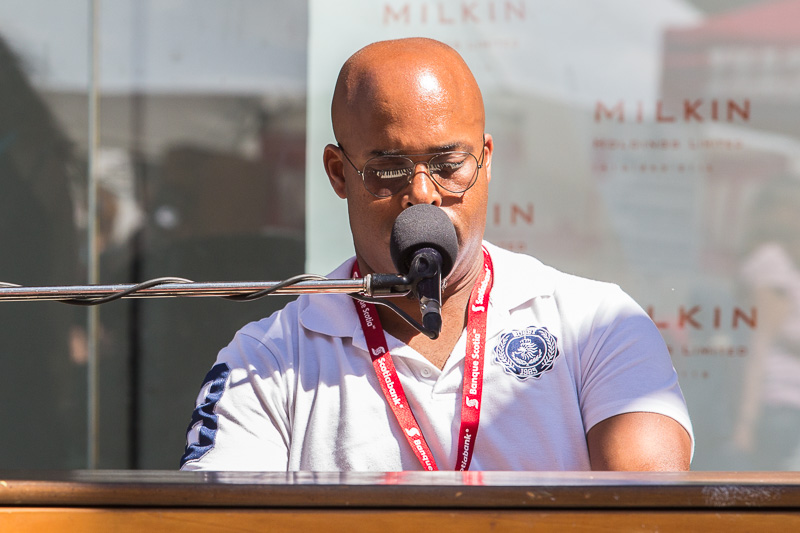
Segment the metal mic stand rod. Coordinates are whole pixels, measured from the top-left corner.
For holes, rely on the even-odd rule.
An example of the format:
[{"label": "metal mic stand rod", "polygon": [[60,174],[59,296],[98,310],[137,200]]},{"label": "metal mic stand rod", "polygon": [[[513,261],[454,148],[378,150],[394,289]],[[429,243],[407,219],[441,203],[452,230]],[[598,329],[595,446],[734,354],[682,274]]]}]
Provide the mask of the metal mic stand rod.
[{"label": "metal mic stand rod", "polygon": [[244,297],[270,294],[293,295],[313,293],[331,293],[358,294],[368,297],[402,295],[408,293],[411,287],[407,277],[390,274],[372,274],[361,278],[340,280],[316,279],[289,284],[285,282],[175,282],[150,283],[152,286],[140,288],[136,284],[32,287],[0,285],[0,301],[71,301],[72,303],[91,302],[125,293],[120,298],[204,297]]},{"label": "metal mic stand rod", "polygon": [[97,305],[124,298],[204,297],[219,297],[240,301],[254,300],[269,295],[297,295],[315,293],[331,293],[348,294],[355,298],[389,307],[414,328],[432,339],[437,339],[442,323],[435,324],[431,327],[420,324],[399,307],[388,301],[384,297],[408,295],[420,280],[395,274],[369,274],[362,278],[331,280],[317,276],[304,274],[278,282],[195,282],[181,278],[158,278],[137,284],[27,287],[0,282],[0,301],[54,301],[77,305]]}]

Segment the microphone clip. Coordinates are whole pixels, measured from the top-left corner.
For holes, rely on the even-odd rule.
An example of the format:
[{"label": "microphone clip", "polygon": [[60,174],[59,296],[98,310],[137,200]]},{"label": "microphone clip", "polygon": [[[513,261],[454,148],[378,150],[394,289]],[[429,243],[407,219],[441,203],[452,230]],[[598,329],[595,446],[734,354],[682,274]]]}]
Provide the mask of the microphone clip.
[{"label": "microphone clip", "polygon": [[439,251],[431,247],[426,247],[415,251],[406,276],[411,281],[411,291],[419,301],[422,318],[422,326],[430,332],[434,333],[433,339],[437,338],[442,326],[441,310],[442,257]]},{"label": "microphone clip", "polygon": [[[392,274],[366,274],[365,279],[365,290],[360,295],[351,294],[354,298],[372,303],[389,307],[409,324],[429,338],[433,340],[437,339],[441,330],[442,322],[440,313],[441,301],[441,282],[442,274],[440,253],[435,249],[427,247],[417,251],[411,261],[406,275]],[[422,316],[421,324],[385,298],[389,296],[409,295],[413,295],[419,302]]]}]

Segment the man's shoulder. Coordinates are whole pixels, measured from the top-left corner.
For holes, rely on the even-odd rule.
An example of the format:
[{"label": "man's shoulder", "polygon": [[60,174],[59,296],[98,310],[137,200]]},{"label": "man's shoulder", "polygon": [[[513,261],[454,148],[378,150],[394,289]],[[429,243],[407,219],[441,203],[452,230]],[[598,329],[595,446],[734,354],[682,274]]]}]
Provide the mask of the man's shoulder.
[{"label": "man's shoulder", "polygon": [[592,299],[603,299],[612,294],[622,294],[620,287],[614,283],[592,279],[565,272],[543,263],[538,259],[530,255],[506,250],[486,242],[484,244],[490,252],[496,273],[496,282],[501,290],[497,293],[515,299],[541,297],[552,297],[560,300],[564,299],[579,298],[585,302]]},{"label": "man's shoulder", "polygon": [[[335,337],[347,336],[352,333],[354,319],[357,320],[351,298],[344,294],[318,293],[320,294],[304,294],[269,316],[248,324],[239,330],[239,334],[251,337],[260,342],[284,338],[288,336],[295,337],[309,331]],[[348,279],[354,258],[350,258],[325,277],[332,279]]]}]

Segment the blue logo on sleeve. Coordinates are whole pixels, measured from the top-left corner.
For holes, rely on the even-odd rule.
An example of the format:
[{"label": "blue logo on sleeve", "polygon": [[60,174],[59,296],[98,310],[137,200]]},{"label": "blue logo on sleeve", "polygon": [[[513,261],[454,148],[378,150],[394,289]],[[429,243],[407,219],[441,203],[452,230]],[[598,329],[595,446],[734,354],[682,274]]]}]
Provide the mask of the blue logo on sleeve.
[{"label": "blue logo on sleeve", "polygon": [[551,334],[545,327],[532,327],[503,334],[494,351],[496,361],[502,365],[505,371],[515,376],[522,381],[532,378],[538,378],[544,373],[552,369],[559,354],[556,337]]},{"label": "blue logo on sleeve", "polygon": [[218,417],[215,411],[217,403],[221,400],[230,371],[228,364],[220,363],[212,367],[205,378],[204,386],[207,390],[204,400],[198,404],[192,415],[192,419],[187,432],[187,444],[185,452],[179,466],[183,467],[186,463],[200,459],[214,447],[218,426]]}]

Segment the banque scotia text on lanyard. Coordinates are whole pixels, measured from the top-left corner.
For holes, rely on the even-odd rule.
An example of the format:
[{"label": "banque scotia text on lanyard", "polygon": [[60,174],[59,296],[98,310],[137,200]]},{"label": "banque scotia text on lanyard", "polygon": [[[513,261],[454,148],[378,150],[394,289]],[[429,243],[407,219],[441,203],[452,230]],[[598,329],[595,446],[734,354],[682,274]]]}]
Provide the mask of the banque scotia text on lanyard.
[{"label": "banque scotia text on lanyard", "polygon": [[[467,337],[461,408],[461,420],[457,460],[455,470],[464,471],[469,469],[477,435],[480,417],[488,302],[493,282],[493,266],[488,252],[484,247],[483,252],[484,261],[483,276],[475,284],[471,293],[467,322]],[[424,469],[432,471],[438,469],[430,449],[408,403],[390,354],[375,305],[353,299],[375,370],[385,398],[402,428],[408,442]],[[353,267],[353,276],[360,276],[356,262]]]}]

